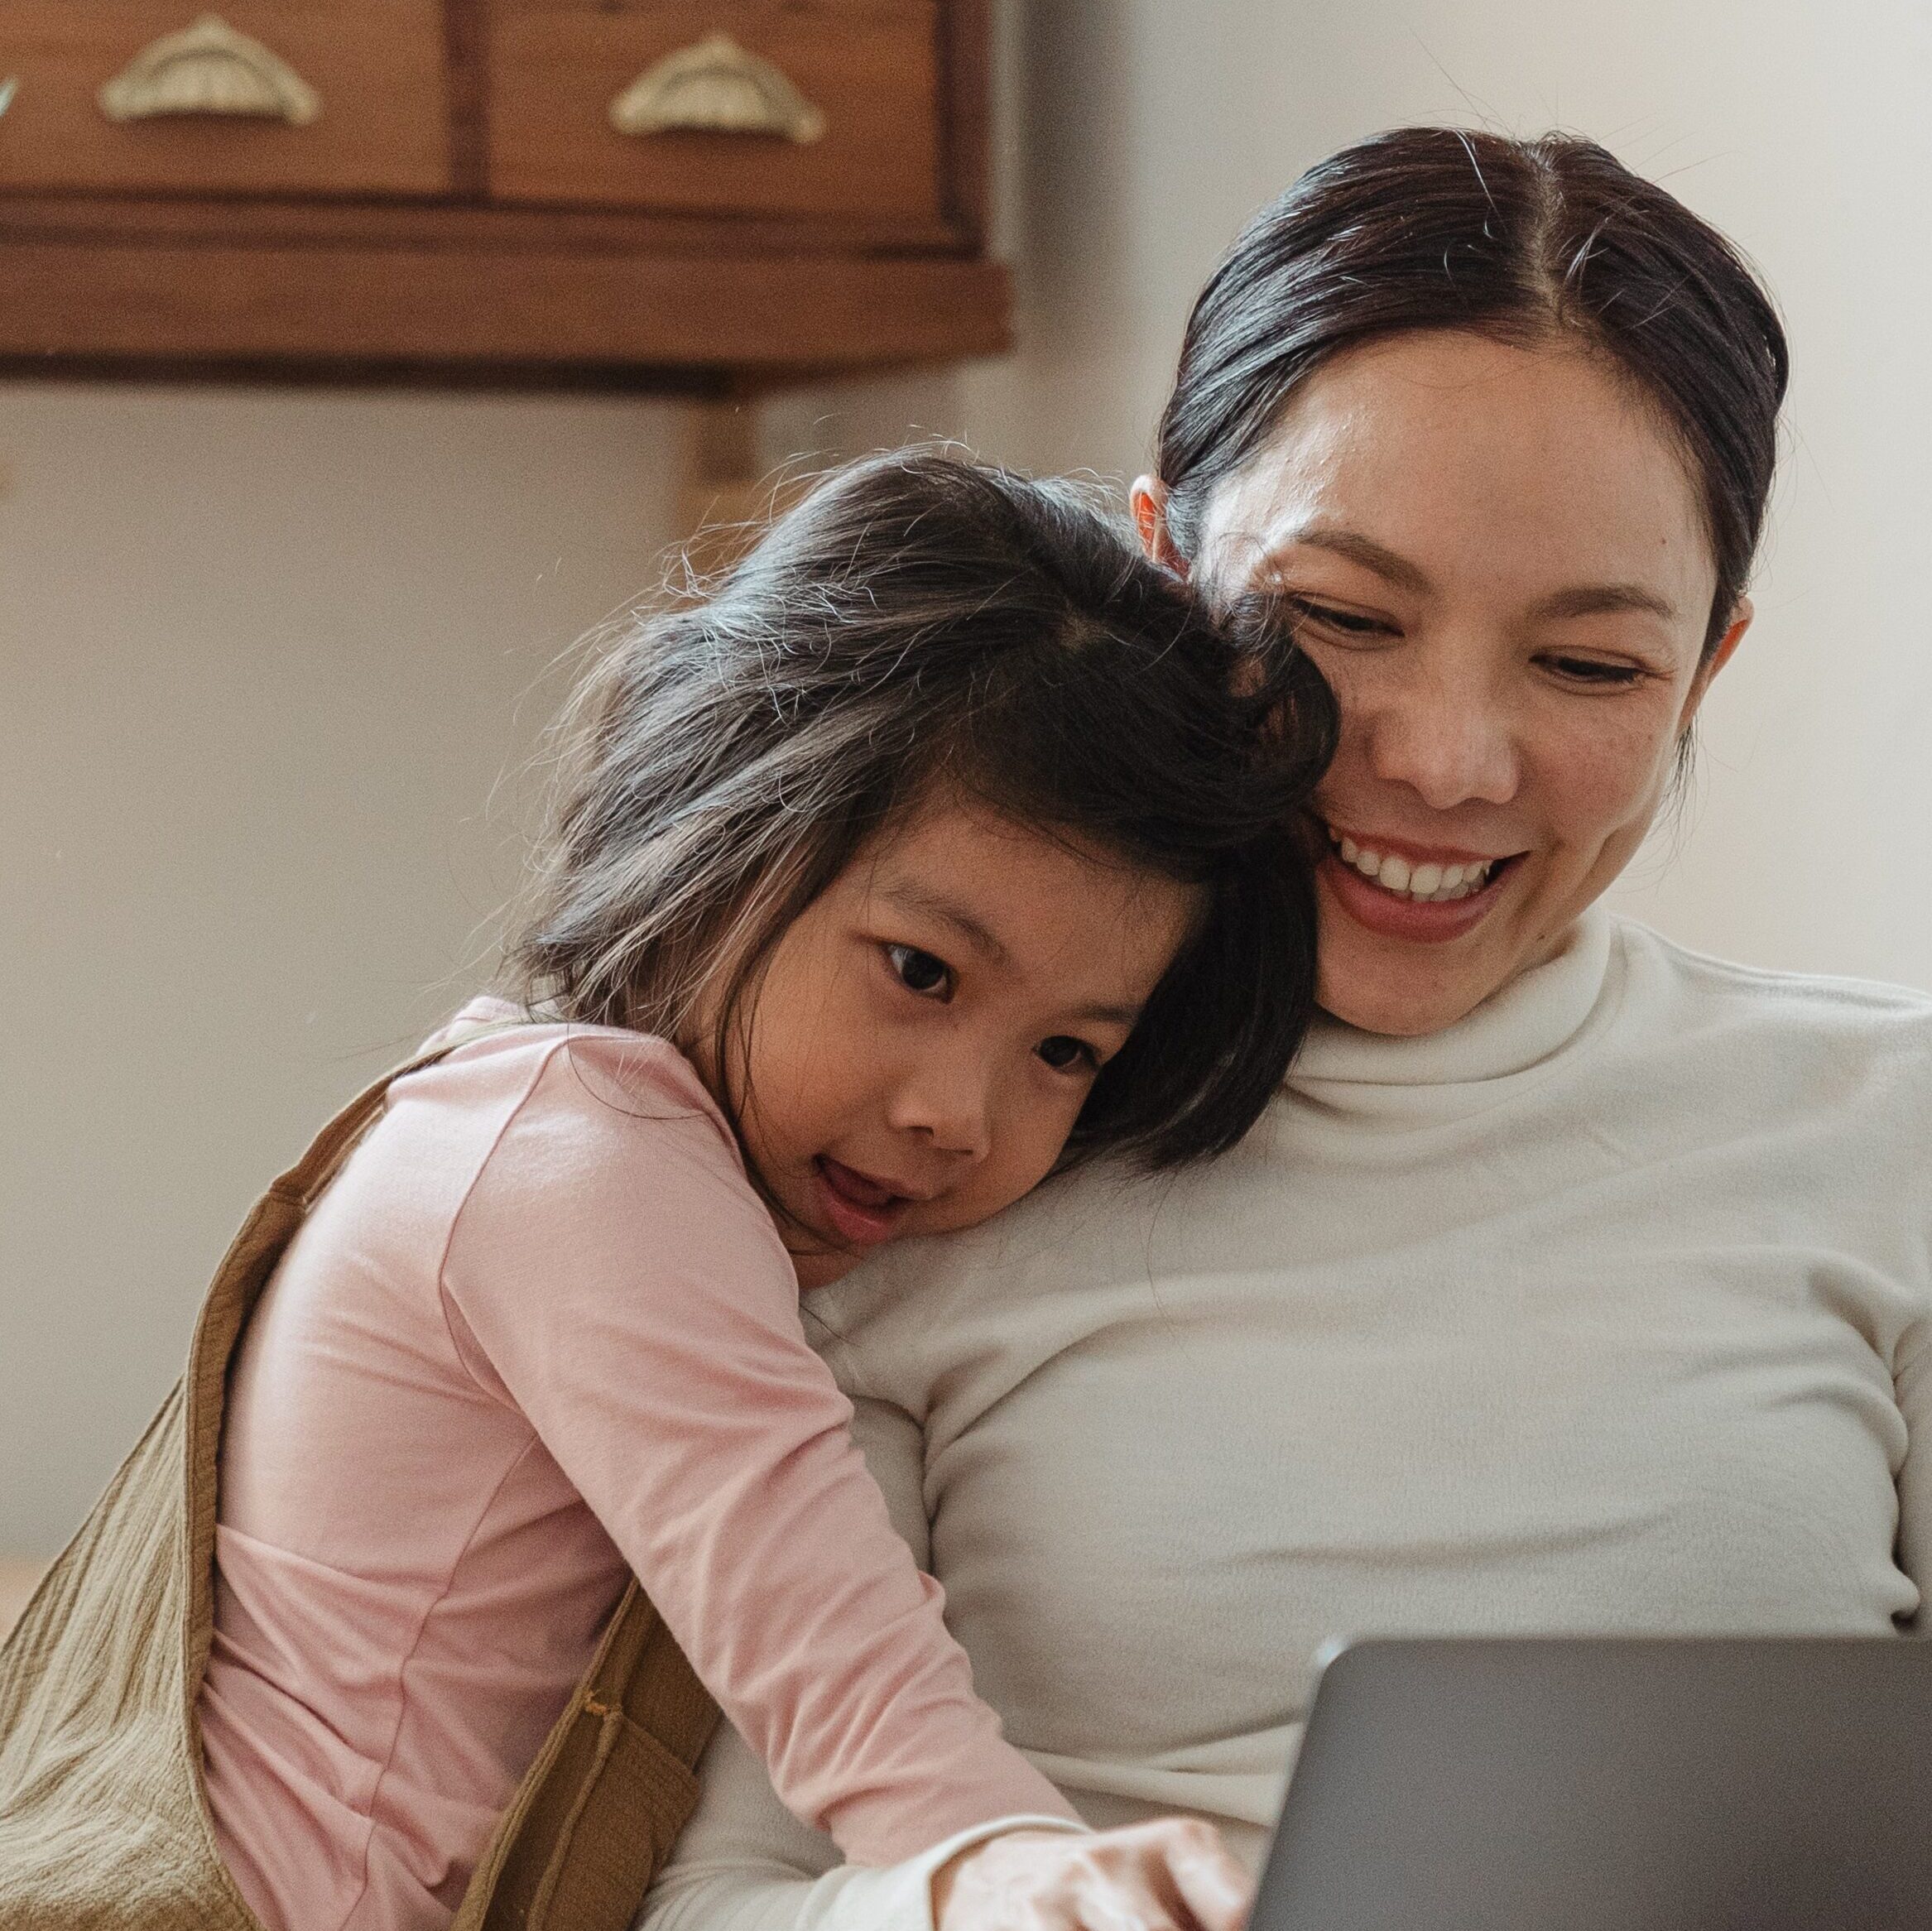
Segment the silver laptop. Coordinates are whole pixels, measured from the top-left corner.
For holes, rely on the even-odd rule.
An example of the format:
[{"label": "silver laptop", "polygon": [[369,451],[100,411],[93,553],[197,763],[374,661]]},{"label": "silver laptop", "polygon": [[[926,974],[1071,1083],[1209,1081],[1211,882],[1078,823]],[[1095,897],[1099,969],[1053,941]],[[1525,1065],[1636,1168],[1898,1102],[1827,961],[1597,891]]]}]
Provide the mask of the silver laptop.
[{"label": "silver laptop", "polygon": [[1898,1638],[1363,1640],[1330,1652],[1261,1884],[1251,1931],[1932,1931],[1932,1642]]}]

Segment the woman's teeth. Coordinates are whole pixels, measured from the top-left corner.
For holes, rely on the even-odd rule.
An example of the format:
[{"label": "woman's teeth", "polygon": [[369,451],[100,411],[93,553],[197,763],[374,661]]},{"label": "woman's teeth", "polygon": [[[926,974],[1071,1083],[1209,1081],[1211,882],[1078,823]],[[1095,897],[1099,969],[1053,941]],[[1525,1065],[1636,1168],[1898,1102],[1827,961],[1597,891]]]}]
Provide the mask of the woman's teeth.
[{"label": "woman's teeth", "polygon": [[1442,903],[1466,898],[1486,886],[1496,861],[1492,860],[1444,865],[1431,862],[1416,865],[1396,854],[1383,855],[1330,829],[1329,835],[1343,862],[1362,876],[1396,896],[1425,903]]}]

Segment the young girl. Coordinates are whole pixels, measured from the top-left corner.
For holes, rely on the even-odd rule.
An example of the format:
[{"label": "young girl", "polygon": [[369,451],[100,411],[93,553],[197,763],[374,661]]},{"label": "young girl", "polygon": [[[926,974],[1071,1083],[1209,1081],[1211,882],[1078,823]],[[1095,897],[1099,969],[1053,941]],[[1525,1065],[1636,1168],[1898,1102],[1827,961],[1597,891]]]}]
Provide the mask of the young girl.
[{"label": "young girl", "polygon": [[247,1901],[274,1931],[441,1925],[634,1571],[727,1715],[767,1760],[781,1797],[860,1862],[893,1861],[992,1818],[1069,1815],[1055,1789],[1005,1742],[848,1432],[850,1408],[808,1341],[800,1299],[887,1239],[974,1224],[1070,1163],[1111,1151],[1161,1166],[1227,1148],[1256,1118],[1299,1043],[1313,994],[1312,910],[1296,818],[1333,742],[1326,689],[1266,624],[1218,623],[1067,490],[922,454],[871,460],[820,486],[711,595],[646,621],[609,657],[581,699],[579,759],[560,800],[535,915],[509,949],[516,1002],[478,1001],[457,1023],[520,1018],[405,1079],[280,1263],[236,1356],[221,1452],[215,1640],[199,1703],[208,1789],[221,1849]]}]

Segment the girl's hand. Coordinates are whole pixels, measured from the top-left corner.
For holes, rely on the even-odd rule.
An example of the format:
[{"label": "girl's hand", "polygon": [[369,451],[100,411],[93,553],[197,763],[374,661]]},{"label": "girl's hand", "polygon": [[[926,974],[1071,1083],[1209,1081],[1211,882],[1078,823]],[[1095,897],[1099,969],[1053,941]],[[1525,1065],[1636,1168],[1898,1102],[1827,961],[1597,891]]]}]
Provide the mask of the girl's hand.
[{"label": "girl's hand", "polygon": [[935,1931],[1242,1931],[1252,1900],[1252,1882],[1212,1825],[1196,1820],[1171,1818],[1092,1834],[1016,1831],[968,1847],[939,1869],[931,1883]]}]

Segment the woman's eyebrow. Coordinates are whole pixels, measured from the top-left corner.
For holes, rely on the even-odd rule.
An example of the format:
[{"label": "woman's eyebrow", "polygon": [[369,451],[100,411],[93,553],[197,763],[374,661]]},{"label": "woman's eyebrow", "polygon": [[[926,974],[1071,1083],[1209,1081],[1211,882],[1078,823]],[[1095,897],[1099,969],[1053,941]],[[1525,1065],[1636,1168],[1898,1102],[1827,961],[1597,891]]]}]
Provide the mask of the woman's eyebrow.
[{"label": "woman's eyebrow", "polygon": [[1272,560],[1278,560],[1282,550],[1296,546],[1306,546],[1326,550],[1356,563],[1400,588],[1420,595],[1427,594],[1435,588],[1430,577],[1418,565],[1372,539],[1351,530],[1315,525],[1293,532],[1274,552]]},{"label": "woman's eyebrow", "polygon": [[1654,615],[1668,623],[1678,616],[1675,604],[1659,593],[1640,584],[1627,583],[1608,583],[1576,586],[1558,592],[1539,604],[1533,614],[1543,618],[1561,618],[1634,612]]},{"label": "woman's eyebrow", "polygon": [[[1313,526],[1292,533],[1274,554],[1300,545],[1326,550],[1354,562],[1393,584],[1417,594],[1426,594],[1434,588],[1431,579],[1419,566],[1369,537],[1344,528]],[[1599,614],[1636,612],[1654,615],[1666,622],[1675,621],[1678,611],[1667,598],[1642,584],[1627,581],[1573,586],[1555,593],[1536,606],[1535,617],[1558,619]]]}]

